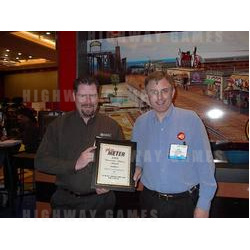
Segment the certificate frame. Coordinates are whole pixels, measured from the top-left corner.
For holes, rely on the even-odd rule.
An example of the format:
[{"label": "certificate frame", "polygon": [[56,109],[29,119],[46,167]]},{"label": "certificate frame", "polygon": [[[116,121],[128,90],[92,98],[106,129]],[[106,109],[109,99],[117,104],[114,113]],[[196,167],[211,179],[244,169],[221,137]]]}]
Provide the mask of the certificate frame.
[{"label": "certificate frame", "polygon": [[105,188],[116,191],[127,191],[131,192],[135,191],[135,183],[133,177],[135,171],[136,147],[136,142],[133,142],[125,140],[113,140],[101,138],[97,137],[95,143],[96,148],[95,152],[94,163],[94,168],[92,180],[92,187],[94,188],[98,187]]}]

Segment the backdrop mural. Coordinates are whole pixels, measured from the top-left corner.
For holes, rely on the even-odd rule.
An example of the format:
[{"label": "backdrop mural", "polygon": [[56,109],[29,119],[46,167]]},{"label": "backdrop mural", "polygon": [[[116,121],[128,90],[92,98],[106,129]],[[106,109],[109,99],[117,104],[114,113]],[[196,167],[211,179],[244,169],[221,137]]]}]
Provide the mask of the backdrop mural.
[{"label": "backdrop mural", "polygon": [[[146,110],[150,108],[145,95],[143,82],[145,77],[151,72],[157,70],[163,70],[170,74],[174,77],[177,89],[176,105],[181,107],[195,110],[203,120],[206,125],[211,141],[220,142],[247,142],[246,129],[246,125],[248,120],[249,100],[249,32],[241,31],[191,31],[187,32],[172,32],[113,38],[88,41],[88,59],[89,73],[94,74],[98,77],[101,83],[114,83],[116,88],[115,95],[117,95],[118,83],[126,83],[132,92],[136,90],[140,92],[139,99],[141,110]],[[208,113],[213,109],[215,113]]]}]

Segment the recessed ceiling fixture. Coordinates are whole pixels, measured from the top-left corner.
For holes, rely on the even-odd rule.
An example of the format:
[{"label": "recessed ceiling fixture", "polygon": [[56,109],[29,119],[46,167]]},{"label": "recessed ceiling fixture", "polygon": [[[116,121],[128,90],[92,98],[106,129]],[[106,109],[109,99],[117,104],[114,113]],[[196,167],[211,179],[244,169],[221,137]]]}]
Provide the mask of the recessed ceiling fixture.
[{"label": "recessed ceiling fixture", "polygon": [[8,57],[8,54],[3,55],[6,57]]},{"label": "recessed ceiling fixture", "polygon": [[46,32],[47,36],[48,35],[52,34],[50,32]]},{"label": "recessed ceiling fixture", "polygon": [[29,58],[31,59],[32,57],[30,54]]},{"label": "recessed ceiling fixture", "polygon": [[19,56],[23,54],[21,53],[20,51],[18,54]]},{"label": "recessed ceiling fixture", "polygon": [[10,50],[8,49],[6,49],[6,52],[10,52]]}]

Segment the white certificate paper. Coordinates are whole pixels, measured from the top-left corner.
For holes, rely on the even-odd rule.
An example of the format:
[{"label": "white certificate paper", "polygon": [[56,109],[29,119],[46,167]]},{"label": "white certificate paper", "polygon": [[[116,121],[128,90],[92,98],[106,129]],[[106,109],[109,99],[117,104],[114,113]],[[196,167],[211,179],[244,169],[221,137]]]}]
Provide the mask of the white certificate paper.
[{"label": "white certificate paper", "polygon": [[97,184],[124,186],[130,186],[130,173],[131,167],[130,169],[131,155],[131,149],[129,146],[121,145],[117,145],[101,143],[100,146],[99,163],[98,167],[97,180]]}]

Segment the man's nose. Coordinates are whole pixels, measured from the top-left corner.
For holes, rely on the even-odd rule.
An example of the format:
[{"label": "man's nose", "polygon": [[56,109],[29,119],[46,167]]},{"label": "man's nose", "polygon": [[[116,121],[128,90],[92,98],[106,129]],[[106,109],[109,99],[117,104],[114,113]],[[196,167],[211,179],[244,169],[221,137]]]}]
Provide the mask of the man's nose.
[{"label": "man's nose", "polygon": [[163,98],[163,95],[161,91],[157,93],[157,99],[160,100]]},{"label": "man's nose", "polygon": [[86,95],[86,97],[85,102],[89,104],[90,102],[91,104],[91,99],[89,95]]}]

